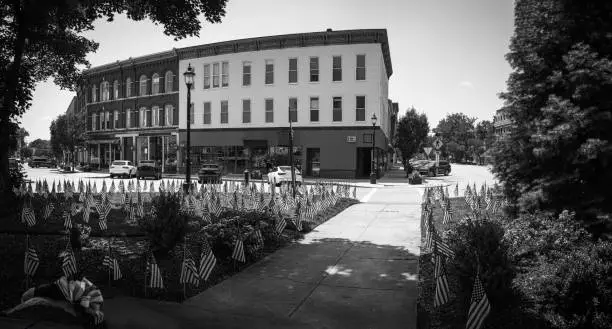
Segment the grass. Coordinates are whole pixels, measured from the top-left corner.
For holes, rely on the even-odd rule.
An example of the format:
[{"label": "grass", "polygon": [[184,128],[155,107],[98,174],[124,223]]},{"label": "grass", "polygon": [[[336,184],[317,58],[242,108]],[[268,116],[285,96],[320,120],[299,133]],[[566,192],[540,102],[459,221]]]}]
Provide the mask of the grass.
[{"label": "grass", "polygon": [[[108,222],[108,231],[101,234],[97,226],[97,214],[91,217],[92,232],[89,245],[75,253],[78,268],[82,271],[83,275],[99,286],[105,296],[122,295],[160,299],[172,301],[180,301],[184,300],[183,287],[179,281],[183,250],[182,244],[177,245],[166,258],[157,260],[164,279],[165,290],[152,290],[148,288],[145,295],[145,272],[146,260],[144,256],[149,244],[144,233],[136,223],[131,223],[125,220],[126,214],[118,210],[112,210]],[[201,282],[198,287],[187,286],[186,293],[187,297],[192,296],[228,278],[273,252],[302,237],[304,233],[323,223],[358,201],[342,198],[333,206],[318,215],[313,224],[304,224],[304,232],[297,232],[290,223],[280,236],[263,232],[265,243],[262,249],[254,250],[246,243],[246,264],[235,264],[224,252],[213,249],[217,257],[217,265],[206,282]],[[0,263],[4,269],[0,273],[0,285],[3,289],[0,299],[0,309],[6,309],[19,303],[20,298],[26,287],[23,266],[26,236],[21,223],[16,218],[3,220],[0,225]],[[58,279],[62,274],[58,254],[67,247],[67,238],[61,215],[55,214],[46,223],[39,222],[29,230],[29,243],[36,248],[41,264],[29,287]],[[102,266],[102,261],[107,252],[109,243],[119,263],[123,276],[120,281],[109,281],[108,269]],[[198,263],[200,254],[191,252]]]}]

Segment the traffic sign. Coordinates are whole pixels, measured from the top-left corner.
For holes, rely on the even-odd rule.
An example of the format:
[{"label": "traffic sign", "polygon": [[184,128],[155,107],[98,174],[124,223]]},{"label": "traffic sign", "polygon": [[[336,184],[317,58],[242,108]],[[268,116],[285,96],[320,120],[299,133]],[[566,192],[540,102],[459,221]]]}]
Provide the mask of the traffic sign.
[{"label": "traffic sign", "polygon": [[443,145],[443,141],[442,143],[441,139],[437,138],[438,139],[434,140],[433,145],[436,149],[437,150],[439,150]]},{"label": "traffic sign", "polygon": [[431,147],[424,147],[424,150],[427,156],[428,154],[428,157],[432,149]]}]

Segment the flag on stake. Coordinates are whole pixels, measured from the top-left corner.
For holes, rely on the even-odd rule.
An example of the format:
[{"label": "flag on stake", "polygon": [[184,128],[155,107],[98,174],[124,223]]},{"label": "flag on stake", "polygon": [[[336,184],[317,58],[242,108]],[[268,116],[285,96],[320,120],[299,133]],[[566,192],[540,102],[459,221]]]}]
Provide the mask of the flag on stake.
[{"label": "flag on stake", "polygon": [[470,305],[468,313],[468,318],[466,326],[466,329],[479,329],[488,315],[490,311],[490,305],[481,281],[477,273],[474,283],[472,292]]},{"label": "flag on stake", "polygon": [[25,253],[24,267],[24,271],[25,275],[32,277],[34,276],[39,266],[39,259],[36,251],[33,247],[29,247]]},{"label": "flag on stake", "polygon": [[199,285],[199,274],[195,262],[187,248],[185,251],[185,256],[182,265],[181,269],[181,273],[179,283],[183,284],[188,283],[194,285]]},{"label": "flag on stake", "polygon": [[237,241],[233,250],[232,257],[234,259],[243,263],[246,262],[245,257],[244,249],[244,245],[242,240],[237,240]]},{"label": "flag on stake", "polygon": [[30,227],[34,226],[36,223],[35,214],[33,210],[28,206],[26,206],[22,208],[21,218],[22,222],[22,223],[26,224]]},{"label": "flag on stake", "polygon": [[450,299],[450,293],[443,257],[439,256],[436,256],[435,272],[436,274],[436,287],[434,301],[434,307],[438,307],[447,303]]},{"label": "flag on stake", "polygon": [[109,268],[113,273],[113,280],[119,280],[122,278],[122,274],[120,268],[119,269],[119,264],[116,258],[111,258],[110,256],[106,255],[103,260],[103,266],[109,267]]},{"label": "flag on stake", "polygon": [[60,255],[62,259],[62,270],[63,272],[65,277],[68,278],[72,275],[75,275],[77,272],[77,266],[75,257],[73,252],[69,244],[68,244],[65,251]]},{"label": "flag on stake", "polygon": [[151,258],[148,262],[147,266],[148,266],[150,273],[151,277],[150,275],[149,286],[152,288],[159,288],[163,289],[164,288],[163,279],[160,269],[157,263],[156,262],[154,255],[151,254]]},{"label": "flag on stake", "polygon": [[72,229],[72,222],[70,214],[68,211],[66,211],[63,213],[64,223],[64,227],[67,231],[68,230]]},{"label": "flag on stake", "polygon": [[199,267],[199,277],[205,281],[206,281],[214,268],[216,264],[216,258],[214,254],[207,241],[204,241],[202,248]]}]

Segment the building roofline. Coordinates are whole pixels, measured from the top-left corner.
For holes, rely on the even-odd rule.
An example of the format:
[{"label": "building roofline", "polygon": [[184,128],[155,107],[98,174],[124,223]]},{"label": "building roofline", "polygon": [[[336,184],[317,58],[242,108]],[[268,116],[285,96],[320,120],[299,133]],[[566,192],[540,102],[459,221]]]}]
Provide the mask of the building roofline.
[{"label": "building roofline", "polygon": [[177,56],[177,52],[175,48],[171,49],[173,50],[158,52],[154,53],[136,57],[131,57],[125,60],[117,60],[116,62],[105,64],[87,69],[82,72],[85,74],[91,74],[103,72],[109,70],[117,69],[121,67],[127,66],[147,63],[160,60],[169,59]]}]

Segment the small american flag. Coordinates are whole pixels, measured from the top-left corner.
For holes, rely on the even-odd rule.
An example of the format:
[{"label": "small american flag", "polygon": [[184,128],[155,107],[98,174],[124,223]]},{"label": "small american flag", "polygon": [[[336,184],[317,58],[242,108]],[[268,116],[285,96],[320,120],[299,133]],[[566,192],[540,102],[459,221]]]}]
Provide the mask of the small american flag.
[{"label": "small american flag", "polygon": [[452,209],[449,207],[445,207],[444,212],[443,220],[443,224],[446,225],[452,221]]},{"label": "small american flag", "polygon": [[246,262],[244,250],[244,245],[242,240],[237,240],[237,241],[233,250],[232,254],[232,258],[243,263]]},{"label": "small american flag", "polygon": [[153,255],[151,255],[151,260],[149,261],[148,262],[147,266],[150,271],[151,274],[149,282],[149,287],[154,288],[159,288],[163,289],[164,288],[163,279],[160,269]]},{"label": "small american flag", "polygon": [[200,278],[206,281],[210,275],[216,264],[216,258],[212,250],[206,240],[203,245],[200,259],[199,270],[199,274]]},{"label": "small american flag", "polygon": [[470,306],[468,314],[468,318],[466,326],[466,329],[479,329],[488,315],[490,311],[490,305],[480,279],[477,274],[476,276],[473,287]]},{"label": "small american flag", "polygon": [[70,277],[70,275],[75,275],[77,272],[77,266],[75,257],[73,252],[69,245],[66,249],[62,254],[62,270],[66,278]]},{"label": "small american flag", "polygon": [[256,230],[253,234],[253,237],[256,243],[256,249],[263,248],[264,244],[264,241],[263,236],[260,230]]},{"label": "small american flag", "polygon": [[109,189],[109,193],[115,193],[116,189],[114,182],[115,181],[111,182],[110,188]]},{"label": "small american flag", "polygon": [[434,249],[436,252],[449,258],[451,258],[455,256],[454,252],[446,242],[438,235],[440,234],[434,234],[433,240],[434,239],[433,243],[435,243]]},{"label": "small american flag", "polygon": [[188,283],[194,285],[199,285],[199,274],[195,262],[192,257],[189,251],[187,249],[185,252],[185,257],[183,261],[181,269],[181,273],[179,283],[183,284]]},{"label": "small american flag", "polygon": [[113,273],[113,280],[119,280],[122,278],[122,274],[120,269],[119,264],[116,258],[111,258],[110,256],[106,255],[103,260],[103,266],[105,266],[109,268]]},{"label": "small american flag", "polygon": [[54,209],[54,205],[52,202],[48,202],[50,203],[47,203],[44,209],[43,216],[44,219],[48,219],[51,215]]},{"label": "small american flag", "polygon": [[435,273],[436,271],[436,287],[434,301],[434,307],[438,307],[445,304],[449,301],[450,297],[450,293],[444,262],[442,257],[436,255]]},{"label": "small american flag", "polygon": [[23,207],[22,210],[21,217],[22,223],[26,224],[30,227],[34,226],[36,224],[36,220],[34,212],[30,207]]},{"label": "small american flag", "polygon": [[278,234],[282,234],[282,233],[287,225],[286,220],[280,217],[276,219],[275,230]]},{"label": "small american flag", "polygon": [[72,229],[72,222],[71,217],[69,212],[65,211],[63,214],[64,222],[64,227],[67,231],[68,230]]},{"label": "small american flag", "polygon": [[301,232],[303,228],[302,222],[302,218],[301,214],[296,214],[291,220],[295,227],[298,232]]},{"label": "small american flag", "polygon": [[25,254],[24,267],[24,271],[25,275],[32,277],[34,276],[39,266],[39,258],[36,251],[33,247],[29,247]]},{"label": "small american flag", "polygon": [[99,224],[100,230],[104,231],[108,229],[106,220],[101,218],[99,220]]}]

